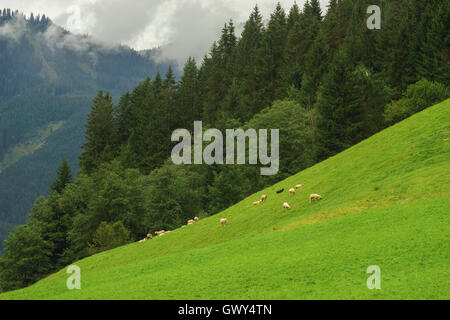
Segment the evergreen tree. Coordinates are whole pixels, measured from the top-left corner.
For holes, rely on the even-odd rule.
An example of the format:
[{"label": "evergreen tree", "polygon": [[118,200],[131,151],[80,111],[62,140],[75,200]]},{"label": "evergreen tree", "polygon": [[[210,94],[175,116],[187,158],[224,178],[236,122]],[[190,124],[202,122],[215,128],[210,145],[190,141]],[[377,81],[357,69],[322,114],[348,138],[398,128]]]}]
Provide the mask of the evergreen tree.
[{"label": "evergreen tree", "polygon": [[236,117],[244,122],[248,120],[255,114],[268,105],[269,101],[265,94],[265,85],[264,81],[265,77],[264,59],[264,27],[262,21],[262,17],[256,5],[248,20],[245,24],[241,37],[237,47],[237,85],[239,86],[241,94],[241,103],[236,111]]},{"label": "evergreen tree", "polygon": [[391,86],[396,89],[398,95],[407,87],[407,68],[408,58],[410,54],[408,44],[412,34],[410,17],[408,0],[391,1],[390,6],[386,13],[388,17],[386,25],[383,34],[385,38],[384,45],[387,51],[386,56],[384,59],[385,63],[384,69]]},{"label": "evergreen tree", "polygon": [[270,102],[271,101],[282,98],[286,93],[287,85],[282,81],[281,70],[285,63],[285,53],[284,55],[287,32],[287,26],[286,15],[280,3],[278,3],[274,11],[271,15],[265,34],[265,48],[264,59],[265,57],[264,66],[267,70],[266,79],[266,94]]},{"label": "evergreen tree", "polygon": [[114,122],[115,126],[114,129],[116,140],[116,145],[121,145],[125,144],[128,140],[130,135],[131,119],[132,116],[131,111],[131,95],[128,91],[122,95],[117,106],[114,109]]},{"label": "evergreen tree", "polygon": [[218,43],[214,43],[211,49],[210,54],[211,58],[208,62],[207,74],[206,87],[206,91],[203,102],[203,114],[204,118],[209,125],[213,126],[221,113],[220,107],[224,98],[228,91],[235,73],[236,66],[235,64],[236,39],[234,26],[232,21],[231,21],[223,27],[221,37]]},{"label": "evergreen tree", "polygon": [[429,1],[425,10],[423,24],[426,24],[427,28],[425,37],[422,39],[420,56],[418,69],[421,76],[432,81],[439,81],[446,84],[450,84],[450,37],[449,33],[450,23],[450,7],[448,3],[437,1]]},{"label": "evergreen tree", "polygon": [[128,243],[132,241],[130,233],[125,227],[122,222],[118,221],[117,222],[109,224],[106,222],[102,222],[94,234],[92,243],[89,246],[90,253],[93,254],[112,249]]},{"label": "evergreen tree", "polygon": [[[322,11],[321,9],[319,0],[311,0],[309,3],[309,5],[311,16],[315,17],[318,21],[321,21],[322,19]],[[308,4],[308,1],[307,2]]]},{"label": "evergreen tree", "polygon": [[51,251],[51,244],[41,238],[38,232],[28,225],[17,227],[17,228],[9,234],[5,249],[4,254],[0,259],[0,290],[7,291],[17,289],[30,285],[49,273],[54,270],[50,259]]},{"label": "evergreen tree", "polygon": [[320,25],[320,16],[318,17],[308,1],[307,1],[298,19],[290,29],[287,39],[286,50],[286,61],[283,72],[284,80],[287,86],[293,84],[296,88],[300,88],[304,71],[304,66],[307,54],[311,47],[317,35]]},{"label": "evergreen tree", "polygon": [[245,107],[242,106],[241,92],[238,84],[237,79],[233,79],[231,86],[222,104],[222,112],[221,119],[224,120],[232,118],[239,118],[239,111],[244,109]]},{"label": "evergreen tree", "polygon": [[199,71],[198,71],[195,59],[190,57],[185,65],[183,75],[180,81],[178,89],[178,102],[179,107],[178,118],[179,116],[177,127],[182,128],[192,128],[194,120],[201,120],[201,113],[199,91]]},{"label": "evergreen tree", "polygon": [[318,98],[316,107],[319,113],[317,124],[316,156],[318,161],[325,159],[349,147],[360,140],[361,125],[363,118],[363,109],[358,103],[358,98],[353,89],[355,82],[352,76],[353,67],[348,53],[344,50],[340,50],[337,56],[329,71],[324,78],[318,94]]},{"label": "evergreen tree", "polygon": [[61,193],[64,189],[67,184],[72,182],[72,176],[71,169],[69,165],[65,159],[64,159],[59,167],[57,171],[57,177],[56,179],[53,183],[51,187],[51,191],[59,193]]},{"label": "evergreen tree", "polygon": [[292,29],[297,22],[299,22],[300,16],[300,10],[296,2],[294,2],[294,4],[291,8],[288,15],[287,20],[287,28],[288,32]]},{"label": "evergreen tree", "polygon": [[83,152],[80,157],[80,167],[83,172],[91,172],[102,162],[111,160],[113,157],[112,151],[113,151],[114,132],[113,117],[113,110],[111,97],[109,93],[104,94],[100,90],[95,99],[94,99],[91,112],[88,116],[85,134],[86,142],[83,146]]}]

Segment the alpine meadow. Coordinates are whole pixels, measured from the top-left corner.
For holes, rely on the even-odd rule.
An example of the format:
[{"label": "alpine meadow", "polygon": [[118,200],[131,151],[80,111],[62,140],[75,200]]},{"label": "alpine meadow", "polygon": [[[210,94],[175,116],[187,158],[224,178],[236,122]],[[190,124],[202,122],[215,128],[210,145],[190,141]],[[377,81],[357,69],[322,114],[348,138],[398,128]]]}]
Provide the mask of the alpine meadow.
[{"label": "alpine meadow", "polygon": [[[5,238],[0,263],[0,300],[449,300],[450,293],[450,5],[442,0],[367,0],[293,1],[289,8],[274,2],[269,17],[262,14],[268,1],[257,0],[246,21],[224,20],[221,32],[200,61],[186,50],[184,65],[165,56],[176,43],[141,51],[63,29],[47,16],[27,16],[14,8],[0,10],[0,238]],[[222,1],[191,2],[205,9]],[[150,9],[162,16],[169,14],[154,3]],[[146,33],[165,34],[147,26]],[[183,35],[191,40],[202,35]]]}]

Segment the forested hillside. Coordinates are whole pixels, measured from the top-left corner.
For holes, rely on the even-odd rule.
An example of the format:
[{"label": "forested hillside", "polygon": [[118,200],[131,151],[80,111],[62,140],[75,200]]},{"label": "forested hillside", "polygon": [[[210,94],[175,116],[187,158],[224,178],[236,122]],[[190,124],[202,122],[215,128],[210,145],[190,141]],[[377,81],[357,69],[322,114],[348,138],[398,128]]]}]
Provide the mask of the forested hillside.
[{"label": "forested hillside", "polygon": [[83,132],[85,121],[92,99],[98,89],[104,88],[109,90],[118,98],[122,92],[133,87],[148,76],[155,76],[158,70],[167,71],[167,65],[158,64],[152,59],[153,51],[147,51],[145,57],[129,47],[108,45],[85,36],[72,34],[55,24],[46,15],[25,17],[21,12],[4,9],[0,13],[0,207],[0,250],[8,230],[13,225],[23,224],[35,199],[41,195],[45,195],[59,163],[66,158],[75,169],[78,157],[81,151],[80,147],[84,142]]},{"label": "forested hillside", "polygon": [[[236,35],[232,20],[225,24],[221,36],[199,64],[191,58],[187,59],[181,79],[177,81],[171,68],[165,75],[150,76],[133,89],[123,94],[118,102],[112,102],[111,92],[101,91],[95,96],[87,121],[82,154],[79,159],[80,173],[70,178],[67,163],[62,164],[50,196],[36,200],[29,222],[9,235],[4,257],[0,261],[0,278],[2,289],[8,290],[26,286],[71,262],[140,238],[150,232],[175,229],[194,216],[206,217],[229,207],[253,193],[301,171],[350,147],[389,126],[449,97],[449,24],[450,7],[442,1],[401,0],[397,1],[377,1],[382,10],[382,29],[368,30],[366,8],[374,3],[364,0],[331,0],[326,13],[321,12],[318,0],[310,0],[301,8],[295,5],[286,12],[279,3],[265,25],[257,6],[252,12],[241,35]],[[192,129],[194,120],[203,120],[203,129],[250,128],[280,129],[280,170],[276,176],[260,176],[259,166],[188,165],[176,166],[170,160],[172,130],[179,128]]]},{"label": "forested hillside", "polygon": [[[183,300],[198,299],[322,299],[388,299],[449,299],[448,266],[450,250],[450,161],[450,98],[382,131],[333,157],[254,194],[218,214],[146,241],[131,243],[72,263],[81,269],[81,290],[68,290],[66,284],[69,276],[65,267],[27,288],[0,294],[0,299],[81,299],[179,299]],[[93,239],[95,252],[110,248],[127,239],[121,223],[108,224],[103,221]],[[381,290],[369,290],[367,268],[374,265],[381,269]],[[319,192],[324,198],[309,203],[308,196],[313,192]],[[287,190],[300,182],[304,185],[291,196]],[[258,206],[251,205],[264,194],[268,197]],[[282,202],[288,202],[292,209],[283,210]],[[228,220],[224,227],[219,222],[222,217]],[[29,269],[23,268],[24,275],[29,276]],[[7,274],[13,277],[16,273],[12,271]]]}]

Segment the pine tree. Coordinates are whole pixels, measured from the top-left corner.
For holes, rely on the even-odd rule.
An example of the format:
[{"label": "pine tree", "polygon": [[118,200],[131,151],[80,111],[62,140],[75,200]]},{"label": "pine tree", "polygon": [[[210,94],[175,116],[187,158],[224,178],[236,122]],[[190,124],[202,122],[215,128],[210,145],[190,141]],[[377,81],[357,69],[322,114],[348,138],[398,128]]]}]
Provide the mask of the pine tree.
[{"label": "pine tree", "polygon": [[356,84],[352,74],[353,66],[348,53],[344,50],[340,50],[324,79],[318,94],[318,98],[316,107],[319,113],[317,124],[316,155],[318,161],[325,159],[349,147],[359,140],[358,133],[360,133],[362,120],[364,116],[362,107],[358,103],[358,98],[352,88]]},{"label": "pine tree", "polygon": [[40,279],[54,270],[50,259],[51,245],[48,241],[43,240],[37,232],[31,226],[25,225],[17,228],[10,233],[5,247],[4,254],[0,259],[0,286],[1,291],[8,291],[24,287],[30,285]]},{"label": "pine tree", "polygon": [[450,20],[450,8],[448,4],[449,3],[432,1],[427,3],[422,24],[427,26],[425,37],[422,39],[420,56],[418,69],[420,76],[432,81],[439,81],[448,85],[450,82],[450,43],[449,45],[450,38],[449,34]]},{"label": "pine tree", "polygon": [[122,95],[117,106],[114,109],[114,122],[115,126],[114,129],[116,140],[117,145],[121,145],[125,144],[128,140],[130,135],[131,119],[131,95],[128,91]]},{"label": "pine tree", "polygon": [[231,21],[223,27],[221,37],[218,43],[214,43],[210,51],[211,58],[207,60],[208,62],[208,67],[203,70],[208,72],[205,75],[206,79],[204,88],[205,92],[203,102],[203,114],[204,120],[213,127],[221,112],[220,107],[224,98],[228,91],[235,73],[236,67],[235,60],[237,39],[236,39],[234,26],[232,21]]},{"label": "pine tree", "polygon": [[57,177],[55,181],[53,183],[51,187],[51,191],[55,192],[60,193],[63,191],[67,184],[72,182],[72,176],[71,169],[69,165],[65,159],[64,159],[61,164],[57,170]]},{"label": "pine tree", "polygon": [[222,104],[222,114],[220,118],[224,120],[229,119],[239,119],[245,116],[238,113],[245,108],[241,107],[242,101],[240,89],[238,84],[237,79],[233,79],[232,83],[228,92]]},{"label": "pine tree", "polygon": [[294,4],[291,8],[288,15],[287,20],[287,28],[288,32],[292,29],[297,22],[299,22],[300,16],[300,10],[296,2],[294,2]]},{"label": "pine tree", "polygon": [[411,8],[411,1],[405,0],[393,1],[387,3],[385,13],[385,22],[382,28],[382,43],[381,47],[384,48],[384,53],[382,68],[388,81],[390,86],[396,90],[396,96],[400,97],[401,93],[405,90],[409,82],[413,80],[416,76],[415,64],[417,64],[418,52],[413,49],[416,47],[420,50],[418,43],[415,43],[414,38],[423,31],[421,26],[415,24],[415,19],[422,19],[414,16],[416,9]]},{"label": "pine tree", "polygon": [[[343,13],[345,10],[342,1],[335,0],[331,0],[329,4],[327,13],[320,24],[320,29],[312,44],[310,49],[306,55],[300,93],[301,101],[301,105],[306,108],[310,119],[310,126],[312,134],[312,149],[315,150],[316,146],[316,126],[314,114],[314,107],[316,103],[319,87],[325,74],[327,73],[330,65],[333,61],[336,54],[342,45],[346,32],[346,26],[348,22],[345,18],[348,14]],[[306,4],[304,10],[304,16],[314,17],[313,21],[317,21],[318,17],[313,14],[315,10],[312,10],[311,5]]]},{"label": "pine tree", "polygon": [[286,61],[283,72],[284,81],[287,86],[293,84],[296,88],[300,88],[304,71],[304,66],[307,54],[311,47],[317,35],[320,25],[320,19],[314,11],[309,2],[307,1],[304,6],[303,11],[299,16],[298,19],[290,29],[288,34],[285,53],[286,55]]},{"label": "pine tree", "polygon": [[265,77],[264,58],[264,27],[262,21],[262,17],[256,5],[246,23],[237,47],[237,84],[240,88],[242,102],[239,106],[236,114],[239,119],[244,122],[248,120],[255,114],[268,105],[269,101],[265,94],[265,85],[264,81]]},{"label": "pine tree", "polygon": [[176,120],[179,115],[176,108],[175,104],[176,94],[176,82],[171,65],[169,67],[162,85],[162,90],[158,96],[160,112],[165,115],[166,120],[164,124],[160,124],[166,126],[165,129],[168,137],[175,126]]},{"label": "pine tree", "polygon": [[158,71],[155,77],[155,81],[154,79],[153,84],[154,89],[156,96],[161,91],[162,85],[162,79],[159,71]]},{"label": "pine tree", "polygon": [[86,142],[82,147],[84,151],[79,158],[81,170],[88,173],[91,172],[102,162],[111,160],[112,156],[114,136],[113,113],[112,100],[110,94],[107,92],[104,96],[103,91],[99,91],[98,95],[94,98],[91,112],[88,116],[85,134]]},{"label": "pine tree", "polygon": [[267,71],[266,78],[266,94],[270,102],[276,99],[279,99],[286,95],[287,86],[282,79],[282,68],[285,63],[285,48],[287,33],[287,26],[286,15],[279,1],[274,11],[271,15],[265,34],[265,51],[264,55],[265,61],[265,67]]},{"label": "pine tree", "polygon": [[184,71],[179,84],[178,91],[178,99],[177,103],[179,106],[178,118],[179,116],[177,127],[182,128],[191,128],[193,125],[193,121],[197,120],[201,120],[201,109],[199,93],[199,72],[194,58],[189,57],[189,58],[184,67]]},{"label": "pine tree", "polygon": [[310,11],[312,16],[316,18],[319,21],[323,20],[322,19],[322,11],[321,9],[319,0],[312,0],[309,2],[309,6],[311,9]]}]

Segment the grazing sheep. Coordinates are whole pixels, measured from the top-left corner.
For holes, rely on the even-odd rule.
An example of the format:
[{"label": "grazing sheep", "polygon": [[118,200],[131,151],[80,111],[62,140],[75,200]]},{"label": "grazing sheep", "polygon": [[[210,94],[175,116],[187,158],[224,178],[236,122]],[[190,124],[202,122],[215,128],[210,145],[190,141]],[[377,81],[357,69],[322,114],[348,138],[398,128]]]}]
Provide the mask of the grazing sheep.
[{"label": "grazing sheep", "polygon": [[191,220],[188,220],[187,224],[193,224],[195,221],[193,219],[189,219]]},{"label": "grazing sheep", "polygon": [[148,239],[152,239],[152,234],[150,233],[148,233],[147,236]]},{"label": "grazing sheep", "polygon": [[192,219],[196,222],[199,221],[199,217],[194,217],[194,219]]},{"label": "grazing sheep", "polygon": [[154,233],[159,236],[160,235],[166,232],[164,231],[166,230],[160,230],[162,231],[158,231]]},{"label": "grazing sheep", "polygon": [[295,194],[295,190],[296,189],[293,188],[289,189],[289,193],[290,195],[294,195]]},{"label": "grazing sheep", "polygon": [[225,218],[221,218],[220,221],[221,226],[225,226],[227,223],[227,219]]},{"label": "grazing sheep", "polygon": [[262,201],[263,200],[260,200],[253,202],[253,206],[259,205]]},{"label": "grazing sheep", "polygon": [[283,208],[287,210],[291,209],[290,205],[286,202],[283,204]]},{"label": "grazing sheep", "polygon": [[142,243],[146,241],[145,237],[144,239],[140,240],[139,239],[139,243]]},{"label": "grazing sheep", "polygon": [[311,194],[309,198],[309,200],[310,204],[312,200],[318,200],[323,198],[319,195],[317,194]]},{"label": "grazing sheep", "polygon": [[157,236],[162,236],[166,234],[165,232],[160,234]]},{"label": "grazing sheep", "polygon": [[298,189],[304,186],[304,184],[299,184],[295,186],[295,189]]},{"label": "grazing sheep", "polygon": [[282,193],[284,191],[284,187],[283,189],[276,191],[277,194]]},{"label": "grazing sheep", "polygon": [[265,201],[267,198],[267,194],[266,196],[265,194],[261,196],[261,201]]}]

